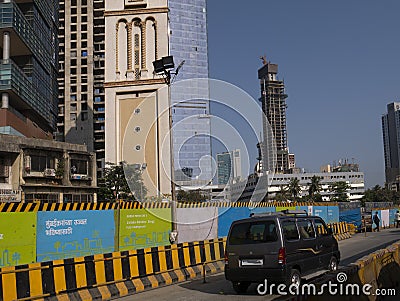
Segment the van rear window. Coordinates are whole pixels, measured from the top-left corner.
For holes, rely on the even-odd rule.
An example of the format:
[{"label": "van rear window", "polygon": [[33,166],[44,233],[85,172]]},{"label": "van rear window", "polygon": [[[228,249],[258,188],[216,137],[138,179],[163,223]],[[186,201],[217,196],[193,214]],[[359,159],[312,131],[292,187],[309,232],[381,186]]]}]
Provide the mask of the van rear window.
[{"label": "van rear window", "polygon": [[231,231],[229,239],[229,244],[233,245],[246,244],[251,244],[272,242],[277,241],[278,237],[277,235],[276,226],[274,221],[269,221],[265,222],[255,222],[241,223],[234,225]]}]

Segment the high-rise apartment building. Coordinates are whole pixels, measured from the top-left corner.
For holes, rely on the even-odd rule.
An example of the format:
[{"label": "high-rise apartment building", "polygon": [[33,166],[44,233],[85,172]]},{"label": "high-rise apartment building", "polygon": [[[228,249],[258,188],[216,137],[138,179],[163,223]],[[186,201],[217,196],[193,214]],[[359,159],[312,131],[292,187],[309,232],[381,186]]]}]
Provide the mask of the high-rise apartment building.
[{"label": "high-rise apartment building", "polygon": [[221,153],[216,155],[217,161],[217,174],[218,184],[232,184],[233,182],[240,181],[242,176],[241,169],[241,162],[240,149],[236,149],[236,150],[228,152]]},{"label": "high-rise apartment building", "polygon": [[387,105],[387,113],[383,114],[381,119],[382,123],[383,138],[384,152],[385,168],[385,172],[386,184],[389,188],[399,190],[400,186],[400,102],[394,102]]},{"label": "high-rise apartment building", "polygon": [[2,0],[0,4],[0,26],[2,59],[0,63],[0,90],[1,96],[0,119],[0,133],[23,136],[30,138],[37,138],[52,139],[56,123],[57,109],[57,38],[58,2],[48,0],[38,1],[28,0],[24,1]]},{"label": "high-rise apartment building", "polygon": [[264,133],[262,146],[263,148],[263,167],[265,172],[270,171],[268,172],[285,173],[289,168],[289,155],[287,138],[286,119],[286,98],[284,82],[277,77],[278,71],[278,64],[272,64],[264,59],[264,66],[258,70],[258,76],[260,80],[261,88],[261,97],[263,116],[263,133]]},{"label": "high-rise apartment building", "polygon": [[[98,176],[105,164],[105,90],[104,85],[105,53],[104,0],[71,0],[69,1],[60,1],[60,22],[59,37],[60,41],[59,112],[57,126],[59,137],[66,142],[86,144],[89,151],[95,151],[97,158]],[[186,89],[171,87],[171,97],[174,107],[172,111],[174,125],[174,155],[175,169],[181,173],[186,183],[208,182],[211,177],[211,150],[208,84],[197,84]],[[208,77],[206,0],[169,0],[166,5],[169,9],[168,17],[169,21],[169,55],[173,55],[176,65],[185,61],[177,80]],[[124,0],[124,15],[134,8],[143,9],[159,5],[159,0],[142,0],[136,1]],[[131,62],[133,72],[128,74],[128,79],[140,79],[148,76],[148,67],[143,68],[144,58]],[[136,43],[131,50],[135,54],[138,50],[138,45],[145,46],[146,40],[137,41],[133,35],[131,43]],[[149,27],[139,25],[135,27],[149,31]],[[128,62],[126,58],[121,58],[119,63]],[[202,165],[200,171],[200,159],[202,159]],[[176,179],[180,179],[177,172]]]},{"label": "high-rise apartment building", "polygon": [[60,10],[59,31],[58,35],[59,41],[59,79],[57,134],[58,140],[67,142],[87,145],[89,151],[96,152],[97,175],[101,177],[101,171],[105,164],[105,94],[104,87],[105,53],[105,37],[104,0],[59,0]]},{"label": "high-rise apartment building", "polygon": [[[182,186],[204,185],[209,183],[212,178],[211,161],[211,140],[210,136],[211,128],[209,114],[210,110],[208,82],[206,80],[198,81],[194,80],[189,83],[178,83],[172,86],[171,93],[173,108],[172,112],[173,122],[175,180]],[[170,53],[174,58],[176,66],[185,61],[176,80],[184,80],[201,78],[208,79],[208,56],[206,0],[168,0],[170,33],[169,42]]]}]

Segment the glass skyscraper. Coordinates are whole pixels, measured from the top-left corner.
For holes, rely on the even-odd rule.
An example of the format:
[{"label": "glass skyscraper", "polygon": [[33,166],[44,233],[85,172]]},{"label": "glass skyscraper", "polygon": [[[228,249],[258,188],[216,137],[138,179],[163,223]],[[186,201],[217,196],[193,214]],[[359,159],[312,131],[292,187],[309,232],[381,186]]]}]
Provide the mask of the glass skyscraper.
[{"label": "glass skyscraper", "polygon": [[180,70],[176,83],[172,86],[171,91],[173,127],[173,138],[175,173],[175,180],[182,185],[194,186],[207,184],[212,179],[211,160],[211,146],[209,109],[209,92],[207,80],[200,80],[184,81],[191,79],[208,78],[208,60],[206,0],[169,0],[170,18],[170,53],[174,58],[176,66],[184,61],[184,65]]},{"label": "glass skyscraper", "polygon": [[0,91],[1,95],[0,108],[0,133],[47,139],[52,139],[56,123],[57,105],[57,46],[58,2],[49,0],[37,1],[30,0],[22,1],[8,1],[2,0],[0,4],[0,32],[2,40],[1,46],[2,58],[0,62]]}]

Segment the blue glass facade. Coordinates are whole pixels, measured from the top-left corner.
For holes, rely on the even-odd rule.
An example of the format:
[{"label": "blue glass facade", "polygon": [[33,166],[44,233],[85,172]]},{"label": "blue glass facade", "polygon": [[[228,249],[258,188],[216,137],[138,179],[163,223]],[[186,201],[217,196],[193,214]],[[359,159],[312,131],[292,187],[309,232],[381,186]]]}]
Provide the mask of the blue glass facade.
[{"label": "blue glass facade", "polygon": [[174,56],[174,60],[177,67],[183,60],[185,62],[177,77],[177,81],[172,87],[171,92],[173,125],[175,177],[176,181],[192,181],[192,185],[197,185],[199,181],[207,182],[212,179],[211,162],[211,148],[209,106],[209,91],[207,81],[196,81],[186,82],[181,80],[201,78],[208,78],[208,58],[206,4],[206,0],[169,0],[170,17],[170,54]]},{"label": "blue glass facade", "polygon": [[3,45],[1,51],[9,57],[0,61],[0,93],[8,93],[8,102],[4,105],[7,110],[14,112],[23,119],[28,118],[33,121],[44,131],[53,132],[56,124],[57,104],[57,44],[58,2],[50,0],[36,1],[13,1],[0,3],[0,35],[2,39],[9,34],[9,41],[7,46]]}]

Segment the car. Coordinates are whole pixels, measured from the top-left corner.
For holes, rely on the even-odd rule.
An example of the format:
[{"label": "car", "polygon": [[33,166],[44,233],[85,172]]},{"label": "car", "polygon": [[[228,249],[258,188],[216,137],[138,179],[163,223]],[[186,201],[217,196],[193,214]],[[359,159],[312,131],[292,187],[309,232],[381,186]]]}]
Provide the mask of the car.
[{"label": "car", "polygon": [[231,282],[236,293],[244,293],[251,283],[264,283],[267,279],[268,283],[281,283],[299,286],[301,282],[301,277],[322,270],[336,270],[340,261],[340,253],[337,241],[333,236],[332,230],[327,227],[322,218],[315,216],[308,216],[305,211],[294,210],[288,210],[281,212],[253,215],[249,218],[234,221],[231,225],[227,238],[225,254],[225,278]]}]

